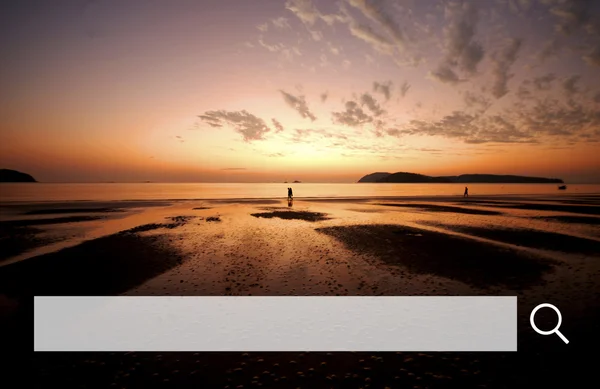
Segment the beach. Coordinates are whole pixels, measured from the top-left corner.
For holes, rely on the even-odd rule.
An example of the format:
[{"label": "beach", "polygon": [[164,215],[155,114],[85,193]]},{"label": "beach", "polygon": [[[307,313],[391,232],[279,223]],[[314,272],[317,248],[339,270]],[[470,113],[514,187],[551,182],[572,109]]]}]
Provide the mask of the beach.
[{"label": "beach", "polygon": [[[463,196],[298,197],[291,204],[284,198],[255,198],[34,202],[6,202],[2,204],[2,256],[0,260],[0,302],[4,334],[25,332],[11,341],[30,341],[30,310],[33,295],[265,295],[404,296],[435,295],[450,296],[503,295],[518,296],[519,353],[172,353],[36,354],[33,360],[39,387],[56,384],[92,387],[127,387],[189,383],[211,387],[436,387],[447,386],[514,387],[516,383],[533,385],[553,382],[553,369],[581,366],[576,354],[566,352],[558,339],[538,335],[529,327],[529,314],[536,305],[547,301],[559,307],[563,317],[562,332],[570,337],[569,351],[584,349],[597,337],[595,324],[600,316],[600,194],[577,194],[495,195]],[[556,317],[541,315],[540,328],[552,328]]]}]

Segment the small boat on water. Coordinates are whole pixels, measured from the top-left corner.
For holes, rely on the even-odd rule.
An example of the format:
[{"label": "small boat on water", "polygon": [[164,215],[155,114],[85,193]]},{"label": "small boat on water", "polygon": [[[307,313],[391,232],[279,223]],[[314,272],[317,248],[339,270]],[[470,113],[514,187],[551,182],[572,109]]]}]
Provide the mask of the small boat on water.
[{"label": "small boat on water", "polygon": [[567,188],[567,186],[565,185],[561,185],[563,186],[558,186],[558,189],[561,190],[566,190]]}]

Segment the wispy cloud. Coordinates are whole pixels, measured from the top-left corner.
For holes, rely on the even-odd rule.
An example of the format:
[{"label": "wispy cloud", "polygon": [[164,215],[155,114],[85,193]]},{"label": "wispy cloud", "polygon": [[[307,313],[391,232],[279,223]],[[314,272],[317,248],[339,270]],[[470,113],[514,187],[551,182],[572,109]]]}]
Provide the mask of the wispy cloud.
[{"label": "wispy cloud", "polygon": [[240,111],[230,111],[221,110],[217,111],[208,111],[198,117],[212,127],[222,127],[227,124],[233,127],[235,131],[241,134],[245,142],[249,142],[257,140],[264,140],[267,133],[272,130],[267,126],[263,120],[251,114],[244,110]]},{"label": "wispy cloud", "polygon": [[384,96],[386,101],[390,100],[392,85],[393,85],[391,81],[388,81],[384,83],[374,82],[373,85],[373,91],[377,93],[381,93]]},{"label": "wispy cloud", "polygon": [[372,122],[373,118],[369,115],[365,113],[358,103],[354,101],[347,101],[345,104],[345,110],[340,112],[332,112],[333,121],[336,123],[348,126],[353,127],[359,126],[363,124]]},{"label": "wispy cloud", "polygon": [[384,54],[392,54],[394,46],[390,40],[374,31],[370,26],[355,23],[351,23],[349,27],[351,34],[356,37],[364,41],[373,47],[377,51]]},{"label": "wispy cloud", "polygon": [[476,74],[478,65],[484,57],[485,51],[482,45],[475,39],[476,27],[478,20],[478,13],[475,2],[464,2],[462,3],[447,3],[445,11],[446,15],[449,20],[448,24],[444,29],[444,45],[445,55],[441,62],[436,69],[430,73],[433,78],[441,82],[453,84],[460,82],[460,77],[456,71],[461,71],[469,75]]},{"label": "wispy cloud", "polygon": [[292,108],[296,110],[303,118],[308,118],[314,121],[317,119],[316,117],[309,109],[304,96],[295,96],[286,92],[282,90],[279,90],[283,97],[285,102]]},{"label": "wispy cloud", "polygon": [[401,97],[405,97],[407,93],[411,86],[407,81],[404,81],[400,87],[400,93]]},{"label": "wispy cloud", "polygon": [[518,52],[522,44],[522,39],[510,39],[502,49],[494,54],[492,59],[493,63],[492,66],[493,84],[491,90],[492,95],[497,98],[501,98],[508,93],[507,83],[513,76],[513,74],[509,73],[511,65],[516,61]]},{"label": "wispy cloud", "polygon": [[352,6],[360,10],[362,14],[380,26],[391,38],[395,44],[396,47],[401,50],[404,48],[406,41],[404,34],[398,24],[392,19],[390,15],[383,10],[383,3],[379,0],[348,0]]},{"label": "wispy cloud", "polygon": [[279,133],[284,131],[284,127],[283,126],[279,121],[274,118],[272,118],[272,122],[276,130],[275,129],[275,133]]}]

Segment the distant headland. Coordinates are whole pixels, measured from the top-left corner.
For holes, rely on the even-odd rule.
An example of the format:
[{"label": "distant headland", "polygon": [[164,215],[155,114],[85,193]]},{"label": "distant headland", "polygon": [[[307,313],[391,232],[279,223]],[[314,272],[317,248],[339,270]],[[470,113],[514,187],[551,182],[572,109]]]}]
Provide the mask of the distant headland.
[{"label": "distant headland", "polygon": [[0,169],[0,182],[6,182],[4,183],[15,182],[37,182],[31,175],[21,172],[9,169]]},{"label": "distant headland", "polygon": [[510,175],[476,174],[466,174],[455,176],[429,176],[415,173],[401,172],[392,173],[382,172],[376,172],[364,176],[357,182],[362,183],[563,183],[563,179],[553,178],[531,177],[524,176]]}]

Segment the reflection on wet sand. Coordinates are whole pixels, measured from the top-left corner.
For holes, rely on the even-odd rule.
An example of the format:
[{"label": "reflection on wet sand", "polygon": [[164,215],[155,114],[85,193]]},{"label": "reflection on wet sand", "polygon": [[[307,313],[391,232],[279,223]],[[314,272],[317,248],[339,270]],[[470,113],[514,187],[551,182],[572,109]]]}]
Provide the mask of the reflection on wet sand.
[{"label": "reflection on wet sand", "polygon": [[[532,199],[479,197],[475,200],[429,198],[376,200],[364,199],[339,199],[322,201],[295,199],[291,208],[286,199],[210,202],[182,201],[146,207],[140,201],[133,204],[93,204],[96,208],[122,211],[69,215],[74,207],[47,204],[43,219],[31,223],[31,206],[20,205],[9,210],[10,217],[1,228],[26,229],[11,236],[28,234],[18,248],[19,255],[0,261],[0,297],[9,303],[0,305],[3,326],[18,331],[29,317],[9,313],[22,312],[32,294],[95,295],[117,294],[136,295],[518,295],[519,301],[519,350],[543,350],[552,346],[527,331],[527,312],[538,303],[550,301],[560,307],[565,319],[564,329],[575,348],[594,330],[589,325],[599,308],[600,276],[600,253],[595,216],[569,215],[574,206]],[[445,385],[451,383],[486,385],[501,377],[509,388],[523,378],[523,360],[487,354],[439,355],[409,353],[385,354],[341,353],[203,354],[118,354],[37,356],[35,364],[46,383],[78,382],[71,366],[83,366],[96,377],[100,386],[126,386],[144,381],[148,386],[164,382],[185,382],[207,387],[236,387],[253,381],[273,387],[365,386],[384,387]],[[56,247],[28,240],[51,235],[63,239]],[[597,209],[597,204],[576,206],[579,212]],[[140,376],[139,363],[154,373]],[[440,357],[455,361],[439,368]],[[40,245],[48,250],[38,256]]]}]

